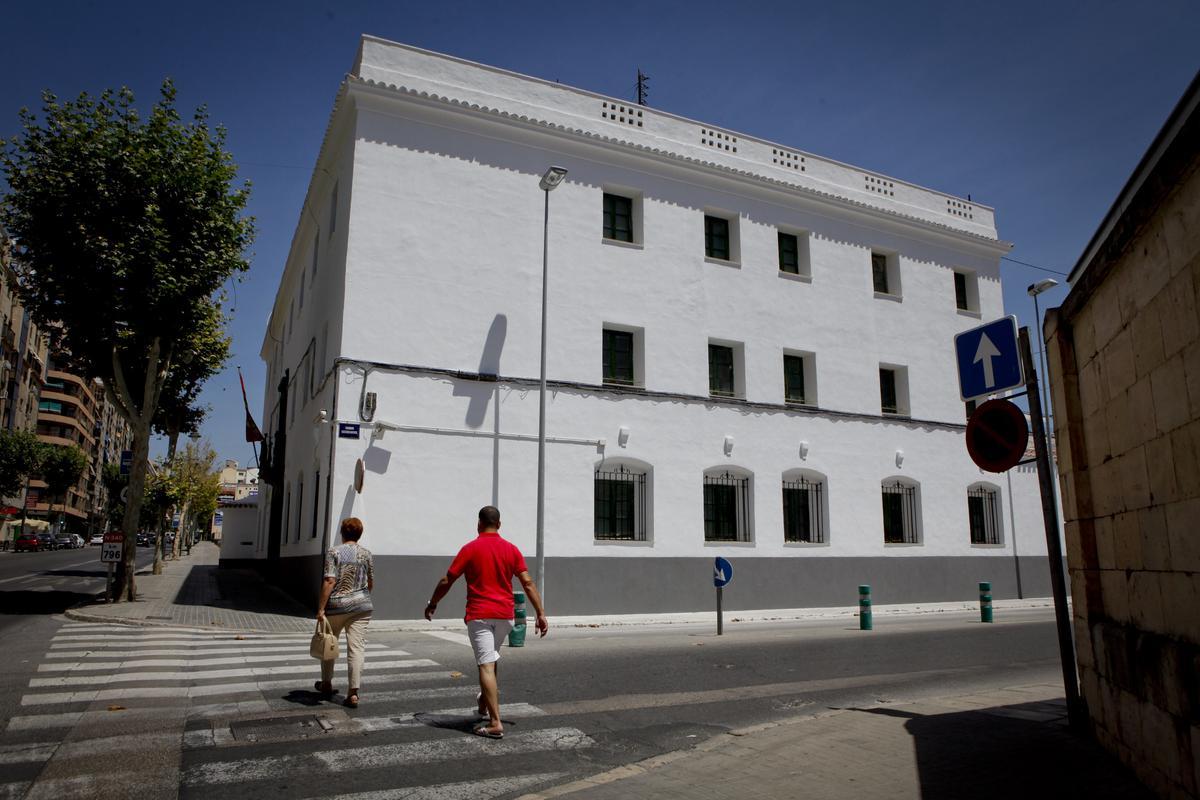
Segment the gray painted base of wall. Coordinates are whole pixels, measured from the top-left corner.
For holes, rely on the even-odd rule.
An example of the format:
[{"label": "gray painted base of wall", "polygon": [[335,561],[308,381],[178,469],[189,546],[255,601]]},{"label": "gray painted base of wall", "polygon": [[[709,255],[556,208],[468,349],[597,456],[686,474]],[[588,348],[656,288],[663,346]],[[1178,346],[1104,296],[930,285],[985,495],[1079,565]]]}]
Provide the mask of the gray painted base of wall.
[{"label": "gray painted base of wall", "polygon": [[[874,604],[967,601],[978,600],[978,582],[990,580],[994,599],[1017,598],[1016,569],[1012,557],[838,557],[834,558],[734,558],[734,579],[724,592],[724,608],[729,611],[767,609],[852,606],[858,603],[857,586],[870,583]],[[715,603],[711,558],[579,558],[547,558],[545,566],[547,611],[550,616],[688,612],[711,610]],[[375,555],[374,615],[382,619],[417,619],[452,558],[447,557]],[[279,584],[303,602],[314,604],[322,565],[317,556],[282,560]],[[1023,597],[1048,597],[1051,593],[1048,560],[1043,556],[1019,559]],[[465,603],[464,582],[460,579],[439,607],[439,618],[460,617]]]}]

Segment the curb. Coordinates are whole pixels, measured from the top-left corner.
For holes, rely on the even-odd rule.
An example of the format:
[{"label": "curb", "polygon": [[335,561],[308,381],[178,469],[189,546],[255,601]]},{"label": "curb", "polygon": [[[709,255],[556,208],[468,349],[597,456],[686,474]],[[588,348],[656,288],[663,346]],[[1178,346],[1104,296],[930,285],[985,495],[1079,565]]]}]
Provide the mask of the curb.
[{"label": "curb", "polygon": [[[647,626],[710,625],[714,616],[708,611],[653,615],[583,616],[551,617],[555,626],[561,628],[606,628]],[[727,621],[731,624],[746,623],[824,621],[857,618],[858,606],[842,607],[745,611]],[[83,610],[87,605],[81,605],[63,612],[67,617],[77,621],[147,627],[168,627],[201,630],[239,630],[259,632],[278,632],[271,628],[210,626],[181,625],[177,623],[153,621],[138,618],[89,613]],[[892,618],[941,614],[979,614],[977,602],[877,606],[872,610],[875,616]],[[422,619],[404,620],[372,620],[372,628],[379,632],[419,633],[433,631],[461,631],[462,621],[456,618],[452,620],[428,622]],[[1032,610],[1053,608],[1052,598],[1033,599],[997,601],[993,604],[996,611],[1013,610]]]}]

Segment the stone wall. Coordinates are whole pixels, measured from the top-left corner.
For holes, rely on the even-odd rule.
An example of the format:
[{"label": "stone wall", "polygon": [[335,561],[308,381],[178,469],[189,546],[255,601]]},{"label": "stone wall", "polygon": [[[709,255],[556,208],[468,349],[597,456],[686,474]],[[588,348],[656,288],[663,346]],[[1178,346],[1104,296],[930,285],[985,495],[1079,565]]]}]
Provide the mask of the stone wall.
[{"label": "stone wall", "polygon": [[1200,782],[1200,490],[1200,230],[1200,161],[1193,150],[1152,173],[1088,268],[1075,281],[1064,306],[1048,313],[1044,331],[1050,356],[1062,492],[1081,687],[1097,739],[1164,796],[1196,796]]}]

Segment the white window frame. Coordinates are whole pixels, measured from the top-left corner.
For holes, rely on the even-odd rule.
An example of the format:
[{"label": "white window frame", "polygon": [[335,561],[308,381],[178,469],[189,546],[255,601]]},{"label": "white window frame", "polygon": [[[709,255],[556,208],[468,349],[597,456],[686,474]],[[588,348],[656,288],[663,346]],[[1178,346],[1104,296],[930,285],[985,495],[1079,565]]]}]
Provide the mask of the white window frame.
[{"label": "white window frame", "polygon": [[[702,487],[709,485],[710,480],[721,481],[734,480],[735,502],[734,517],[736,532],[736,538],[732,540],[722,539],[709,539],[705,517],[705,509],[702,505],[702,521],[705,546],[755,546],[754,517],[754,474],[745,468],[733,465],[723,465],[705,469],[702,476]],[[706,500],[704,496],[707,492],[702,492],[702,503]]]},{"label": "white window frame", "polygon": [[[905,547],[924,546],[923,533],[921,495],[921,486],[919,482],[908,477],[893,475],[880,482],[881,537],[885,547]],[[886,542],[886,520],[883,515],[882,500],[886,490],[898,485],[911,492],[911,504],[905,507],[905,496],[902,494],[901,523],[903,528],[902,541],[896,542]]]},{"label": "white window frame", "polygon": [[[1006,544],[1004,527],[1003,496],[1001,488],[995,484],[984,481],[979,481],[967,486],[968,510],[968,540],[973,548],[1003,548]],[[995,541],[974,541],[971,526],[970,500],[973,492],[981,492],[988,492],[993,496],[991,500],[992,510],[992,523]]]},{"label": "white window frame", "polygon": [[[747,395],[745,372],[746,370],[745,347],[744,343],[732,340],[713,338],[708,338],[705,349],[706,383],[708,396],[717,399],[745,399]],[[713,345],[731,348],[733,353],[734,386],[733,395],[721,395],[712,393],[711,384],[708,378],[708,370],[710,363],[708,346]]]},{"label": "white window frame", "polygon": [[912,413],[910,397],[910,387],[908,366],[882,362],[878,366],[879,370],[890,370],[894,373],[897,410],[893,412],[884,412],[882,405],[882,387],[880,383],[880,397],[881,401],[880,412],[882,416],[893,417],[911,417]]},{"label": "white window frame", "polygon": [[[783,397],[785,405],[801,407],[818,407],[818,400],[816,374],[816,354],[812,351],[784,348],[782,352],[782,356],[800,357],[803,361],[803,366],[805,397],[803,403],[787,399],[786,374],[786,369],[783,376]],[[784,363],[781,357],[780,366]]]},{"label": "white window frame", "polygon": [[956,280],[956,276],[960,275],[964,277],[967,308],[958,308],[957,287],[952,285],[956,311],[960,314],[977,318],[980,316],[979,278],[977,272],[956,268],[952,272],[952,281]]},{"label": "white window frame", "polygon": [[[602,323],[601,350],[601,379],[600,383],[604,385],[631,388],[645,388],[645,357],[644,328],[606,321]],[[634,384],[606,383],[603,373],[603,343],[604,331],[614,331],[632,334],[633,378]]]},{"label": "white window frame", "polygon": [[[599,546],[653,546],[653,468],[646,462],[630,458],[607,458],[593,464],[593,544]],[[635,538],[601,538],[596,535],[596,528],[594,494],[597,481],[610,479],[602,476],[612,473],[618,473],[622,471],[642,479],[640,492],[635,487]],[[641,538],[636,534],[640,528]]]},{"label": "white window frame", "polygon": [[[741,266],[740,215],[735,212],[716,208],[704,208],[702,214],[701,223],[701,243],[705,261],[716,264],[739,267]],[[713,256],[709,256],[707,250],[706,231],[704,218],[711,217],[724,219],[728,225],[729,259],[723,259]]]},{"label": "white window frame", "polygon": [[[881,248],[873,248],[869,250],[868,266],[872,289],[875,298],[899,301],[903,300],[903,289],[899,256],[897,252]],[[886,261],[886,277],[888,285],[886,292],[881,292],[875,289],[874,278],[874,259],[875,255],[882,255]]]},{"label": "white window frame", "polygon": [[[609,184],[601,187],[601,239],[603,243],[610,245],[640,249],[644,248],[644,198],[642,192],[629,187]],[[618,196],[627,199],[631,202],[631,229],[632,241],[628,242],[604,237],[603,214],[603,198],[605,194]]]},{"label": "white window frame", "polygon": [[[777,268],[780,276],[788,279],[812,282],[812,265],[811,261],[810,232],[801,229],[784,226],[777,226],[777,240],[780,233],[797,237],[797,249],[798,273],[790,273],[783,270],[781,265],[777,264]],[[776,241],[776,259],[778,262],[778,241]]]},{"label": "white window frame", "polygon": [[[785,547],[828,547],[831,540],[831,533],[829,525],[829,488],[828,477],[821,472],[805,468],[793,468],[784,472],[781,477],[781,490],[787,488],[787,484],[797,483],[803,481],[820,486],[817,492],[819,506],[814,515],[810,509],[810,513],[815,519],[816,523],[820,526],[820,541],[788,541],[786,528],[787,522],[785,513],[783,521],[783,542]],[[784,505],[781,491],[781,512]]]}]

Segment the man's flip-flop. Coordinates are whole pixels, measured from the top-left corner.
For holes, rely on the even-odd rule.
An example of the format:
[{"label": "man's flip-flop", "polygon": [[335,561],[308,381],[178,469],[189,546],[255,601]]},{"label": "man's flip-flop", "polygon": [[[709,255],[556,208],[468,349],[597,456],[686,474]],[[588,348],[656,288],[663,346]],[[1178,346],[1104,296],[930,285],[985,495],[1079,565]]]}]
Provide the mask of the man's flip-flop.
[{"label": "man's flip-flop", "polygon": [[502,739],[504,736],[503,732],[495,732],[489,730],[485,727],[482,726],[474,729],[474,734],[485,738],[494,739]]}]

